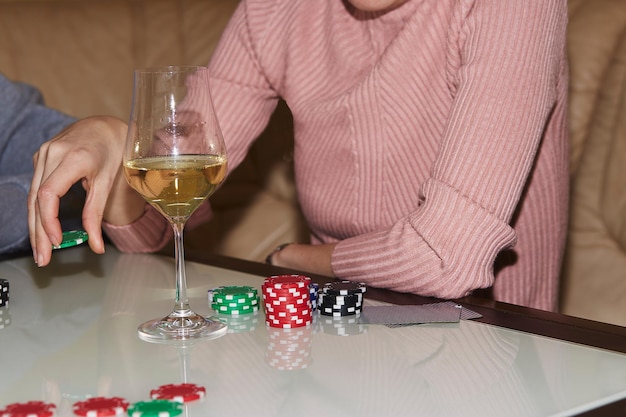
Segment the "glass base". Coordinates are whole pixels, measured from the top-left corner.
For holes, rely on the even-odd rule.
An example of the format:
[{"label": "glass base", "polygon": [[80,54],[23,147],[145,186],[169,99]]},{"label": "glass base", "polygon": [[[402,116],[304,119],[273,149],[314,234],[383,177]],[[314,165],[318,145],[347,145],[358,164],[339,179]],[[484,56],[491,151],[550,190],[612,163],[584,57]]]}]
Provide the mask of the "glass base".
[{"label": "glass base", "polygon": [[173,313],[164,318],[151,320],[141,324],[138,328],[138,335],[143,341],[154,342],[183,341],[203,339],[204,340],[214,339],[222,336],[227,333],[228,325],[216,318],[205,317],[194,313],[178,316]]}]

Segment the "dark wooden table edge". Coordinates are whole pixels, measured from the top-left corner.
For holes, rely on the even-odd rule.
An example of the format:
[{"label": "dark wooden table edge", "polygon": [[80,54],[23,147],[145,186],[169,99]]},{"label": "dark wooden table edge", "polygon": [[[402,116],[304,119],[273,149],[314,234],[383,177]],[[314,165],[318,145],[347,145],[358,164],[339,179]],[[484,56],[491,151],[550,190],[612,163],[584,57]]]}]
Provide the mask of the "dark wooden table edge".
[{"label": "dark wooden table edge", "polygon": [[[476,321],[507,328],[617,352],[626,354],[626,327],[619,326],[516,305],[499,302],[475,296],[469,296],[464,298],[453,300],[467,308],[480,313],[483,317]],[[296,274],[302,272],[272,266],[256,262],[216,255],[190,253],[185,256],[188,260],[261,276],[268,276],[280,274]],[[397,292],[378,288],[368,287],[366,298],[402,305],[415,305],[439,302],[439,299]],[[332,278],[306,273],[317,282],[322,283],[335,280]]]},{"label": "dark wooden table edge", "polygon": [[[626,327],[619,326],[511,304],[504,303],[475,296],[469,296],[454,301],[471,310],[481,314],[483,318],[475,319],[476,321],[509,329],[520,331],[620,353],[626,353]],[[185,255],[187,260],[261,276],[268,276],[282,274],[297,274],[301,272],[236,258],[192,252]],[[365,298],[402,305],[418,305],[442,301],[438,299],[368,287]],[[612,417],[626,415],[626,398],[576,415],[587,417]],[[306,273],[319,284],[335,280],[333,278]]]}]

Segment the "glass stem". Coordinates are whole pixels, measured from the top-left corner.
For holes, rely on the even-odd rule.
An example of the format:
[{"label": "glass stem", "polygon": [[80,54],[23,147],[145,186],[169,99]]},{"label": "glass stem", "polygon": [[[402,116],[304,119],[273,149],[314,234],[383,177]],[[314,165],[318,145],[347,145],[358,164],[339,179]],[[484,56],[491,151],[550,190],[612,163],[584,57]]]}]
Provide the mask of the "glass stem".
[{"label": "glass stem", "polygon": [[185,264],[183,238],[183,231],[185,223],[173,221],[172,224],[174,232],[175,253],[176,273],[176,290],[175,305],[173,315],[180,317],[184,317],[192,314],[187,295],[187,287],[185,269]]}]

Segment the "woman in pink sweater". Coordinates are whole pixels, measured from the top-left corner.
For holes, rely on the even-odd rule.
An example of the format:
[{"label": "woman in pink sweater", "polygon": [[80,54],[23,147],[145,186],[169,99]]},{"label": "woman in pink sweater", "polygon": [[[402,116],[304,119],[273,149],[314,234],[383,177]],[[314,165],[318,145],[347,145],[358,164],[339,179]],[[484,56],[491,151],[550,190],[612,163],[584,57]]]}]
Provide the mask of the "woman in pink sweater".
[{"label": "woman in pink sweater", "polygon": [[[561,0],[244,0],[236,11],[210,63],[214,103],[227,144],[231,171],[242,161],[249,146],[266,125],[280,97],[285,99],[294,115],[296,180],[301,205],[312,232],[311,244],[292,244],[271,257],[275,264],[417,294],[448,298],[462,297],[476,289],[492,287],[496,300],[551,310],[556,309],[559,273],[567,222],[568,175],[566,23],[568,2]],[[36,263],[41,266],[49,263],[49,246],[61,237],[54,215],[54,201],[74,179],[83,178],[89,194],[84,220],[93,250],[103,252],[99,213],[103,213],[107,234],[122,251],[154,251],[166,244],[172,231],[163,218],[135,195],[118,175],[126,126],[114,119],[86,119],[39,150],[31,204],[31,235]],[[71,166],[79,156],[90,161],[87,167],[51,171],[55,166]],[[208,203],[195,214],[195,223],[211,216]],[[97,146],[108,146],[110,158],[103,160]],[[79,141],[86,131],[101,140]],[[104,198],[97,196],[96,189],[106,189]],[[64,158],[54,158],[63,149]]]}]

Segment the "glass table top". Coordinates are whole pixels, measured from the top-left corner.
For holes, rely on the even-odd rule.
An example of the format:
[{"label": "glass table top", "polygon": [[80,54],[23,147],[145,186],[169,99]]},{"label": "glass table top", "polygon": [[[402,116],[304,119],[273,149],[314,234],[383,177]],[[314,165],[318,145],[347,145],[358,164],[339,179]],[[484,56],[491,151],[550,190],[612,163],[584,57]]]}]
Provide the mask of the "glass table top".
[{"label": "glass table top", "polygon": [[[0,409],[11,403],[38,400],[53,403],[59,416],[72,416],[72,404],[96,396],[121,397],[131,403],[148,400],[151,390],[165,384],[190,382],[206,388],[206,398],[184,405],[184,416],[323,416],[570,416],[626,397],[626,355],[468,320],[394,328],[362,324],[354,317],[335,319],[317,315],[312,326],[294,329],[277,329],[265,326],[263,311],[231,319],[229,333],[218,339],[183,345],[147,343],[137,337],[137,325],[171,310],[174,290],[174,259],[155,255],[125,255],[108,246],[106,255],[93,255],[86,246],[55,252],[52,264],[39,270],[29,257],[0,262],[0,277],[10,281],[10,302],[1,315],[5,327],[0,330]],[[191,307],[199,313],[213,315],[207,300],[207,290],[222,285],[251,285],[260,288],[264,277],[188,262],[187,275]],[[364,308],[381,303],[367,299]]]}]

